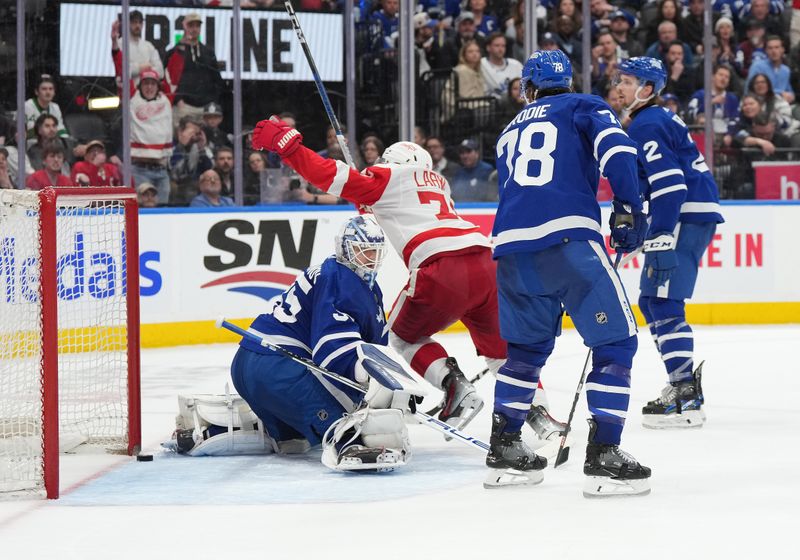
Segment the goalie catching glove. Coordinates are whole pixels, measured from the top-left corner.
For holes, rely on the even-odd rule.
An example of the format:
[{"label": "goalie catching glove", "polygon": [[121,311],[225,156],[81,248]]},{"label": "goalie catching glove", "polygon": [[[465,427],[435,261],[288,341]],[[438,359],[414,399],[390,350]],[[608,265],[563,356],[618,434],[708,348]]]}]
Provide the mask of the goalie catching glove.
[{"label": "goalie catching glove", "polygon": [[254,150],[266,150],[278,153],[282,158],[287,157],[294,153],[301,144],[303,139],[302,134],[297,130],[273,115],[270,119],[264,120],[257,123],[252,135],[251,145]]}]

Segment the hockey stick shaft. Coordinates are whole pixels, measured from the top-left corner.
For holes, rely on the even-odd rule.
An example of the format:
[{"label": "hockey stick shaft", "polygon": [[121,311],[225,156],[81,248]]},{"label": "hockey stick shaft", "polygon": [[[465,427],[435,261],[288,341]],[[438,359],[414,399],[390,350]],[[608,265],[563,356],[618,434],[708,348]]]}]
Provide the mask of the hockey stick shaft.
[{"label": "hockey stick shaft", "polygon": [[[592,352],[591,347],[587,353],[585,361],[570,411],[565,429],[561,437],[558,452],[554,464],[554,469],[568,460],[568,448],[565,448],[567,438],[571,430],[572,421],[575,413],[578,401],[584,385],[587,374],[587,369]],[[623,253],[617,253],[615,259],[614,266],[615,272],[619,267],[623,259]]]},{"label": "hockey stick shaft", "polygon": [[[224,328],[271,350],[278,352],[295,361],[302,364],[311,370],[349,387],[363,394],[367,392],[361,385],[343,376],[319,366],[312,361],[302,357],[279,346],[270,343],[260,336],[220,318],[216,323],[217,328]],[[489,451],[489,445],[478,439],[468,435],[453,427],[423,412],[417,411],[413,413],[422,424],[471,447],[485,451]]]},{"label": "hockey stick shaft", "polygon": [[316,86],[321,98],[330,123],[333,128],[339,145],[341,149],[346,163],[351,167],[355,168],[354,161],[348,147],[338,119],[332,107],[330,100],[315,63],[298,18],[290,0],[285,0],[284,5],[312,73]]}]

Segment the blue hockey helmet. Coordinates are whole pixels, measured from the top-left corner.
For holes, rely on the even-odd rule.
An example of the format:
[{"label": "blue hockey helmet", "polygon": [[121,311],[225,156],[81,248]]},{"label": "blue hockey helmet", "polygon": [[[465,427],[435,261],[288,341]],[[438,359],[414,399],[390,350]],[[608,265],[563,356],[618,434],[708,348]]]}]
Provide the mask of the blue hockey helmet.
[{"label": "blue hockey helmet", "polygon": [[621,74],[626,74],[634,76],[639,79],[641,86],[651,83],[654,89],[654,95],[658,95],[666,85],[667,77],[663,63],[658,59],[650,57],[641,56],[623,60],[618,64],[618,69]]},{"label": "blue hockey helmet", "polygon": [[529,57],[524,66],[522,73],[520,86],[523,95],[529,85],[535,90],[555,88],[570,88],[572,84],[572,66],[568,56],[562,51],[557,49],[552,51],[537,50]]},{"label": "blue hockey helmet", "polygon": [[377,272],[386,254],[386,244],[384,232],[372,215],[366,214],[351,218],[343,224],[335,239],[336,260],[349,268],[371,286],[374,284]]}]

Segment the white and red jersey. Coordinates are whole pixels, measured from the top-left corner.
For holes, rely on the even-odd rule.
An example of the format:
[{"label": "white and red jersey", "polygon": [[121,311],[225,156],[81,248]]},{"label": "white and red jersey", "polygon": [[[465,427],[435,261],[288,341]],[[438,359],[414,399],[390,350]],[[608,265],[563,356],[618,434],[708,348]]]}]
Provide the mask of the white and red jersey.
[{"label": "white and red jersey", "polygon": [[303,145],[284,160],[310,183],[323,190],[352,202],[368,206],[385,232],[389,240],[409,269],[417,268],[434,256],[473,249],[477,247],[490,247],[489,239],[481,233],[476,225],[460,217],[454,210],[449,183],[442,175],[421,166],[381,164],[367,168],[361,173],[340,161],[323,158]]}]

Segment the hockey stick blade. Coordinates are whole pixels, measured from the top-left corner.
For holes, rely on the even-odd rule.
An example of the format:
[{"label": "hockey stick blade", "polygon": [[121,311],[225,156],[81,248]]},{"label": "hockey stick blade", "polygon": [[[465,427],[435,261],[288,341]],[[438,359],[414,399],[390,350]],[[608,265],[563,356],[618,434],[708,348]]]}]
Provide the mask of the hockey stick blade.
[{"label": "hockey stick blade", "polygon": [[[489,368],[485,368],[485,369],[479,372],[471,379],[468,380],[472,384],[476,383],[479,380],[489,372]],[[432,416],[438,414],[442,410],[444,400],[436,406],[424,413]]]},{"label": "hockey stick blade", "polygon": [[556,457],[554,465],[554,468],[559,466],[564,463],[569,459],[569,455],[570,447],[566,446],[567,447],[560,448]]}]

